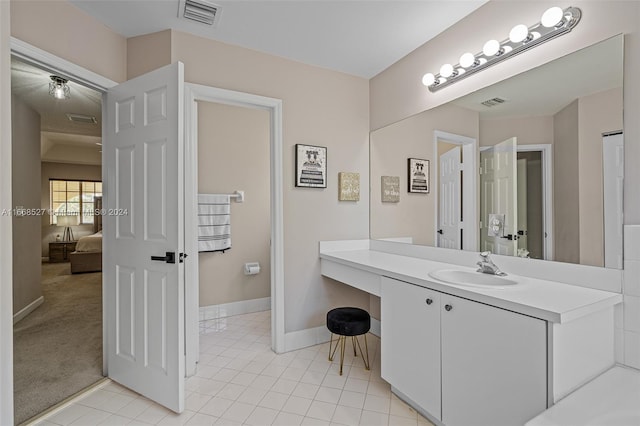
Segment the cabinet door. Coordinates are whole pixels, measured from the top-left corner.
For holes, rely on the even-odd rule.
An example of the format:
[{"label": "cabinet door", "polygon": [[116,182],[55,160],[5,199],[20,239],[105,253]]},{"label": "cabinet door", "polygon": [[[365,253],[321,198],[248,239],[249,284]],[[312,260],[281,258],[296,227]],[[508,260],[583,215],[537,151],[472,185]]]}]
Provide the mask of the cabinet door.
[{"label": "cabinet door", "polygon": [[442,422],[448,426],[466,426],[471,425],[504,426],[521,425],[546,409],[547,378],[546,329],[544,321],[452,296],[442,294],[441,302],[442,306],[441,324],[442,336]]},{"label": "cabinet door", "polygon": [[400,392],[434,416],[440,419],[441,408],[440,385],[440,294],[430,290],[404,282],[383,277],[381,291],[381,376]]}]

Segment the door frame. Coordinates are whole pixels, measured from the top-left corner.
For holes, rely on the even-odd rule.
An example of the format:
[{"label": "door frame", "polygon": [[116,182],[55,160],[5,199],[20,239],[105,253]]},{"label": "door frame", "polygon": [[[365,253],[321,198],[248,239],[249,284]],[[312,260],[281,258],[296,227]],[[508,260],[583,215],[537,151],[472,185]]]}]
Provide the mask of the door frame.
[{"label": "door frame", "polygon": [[[282,100],[246,93],[191,83],[185,83],[185,160],[189,165],[185,170],[185,250],[197,260],[197,234],[198,142],[197,133],[198,118],[197,109],[197,101],[211,102],[254,109],[268,110],[270,114],[270,192],[271,238],[270,253],[271,275],[271,321],[272,349],[277,353],[285,352],[284,291],[283,177],[282,175],[283,165],[282,161],[283,147]],[[198,316],[199,304],[198,299],[199,271],[198,262],[194,260],[186,271],[185,303],[190,307],[186,310],[186,352],[187,376],[194,372],[198,354]]]},{"label": "door frame", "polygon": [[[541,152],[541,159],[543,186],[543,229],[545,233],[545,237],[543,243],[543,260],[554,260],[554,234],[553,211],[553,148],[551,144],[524,144],[517,146],[516,152],[533,152],[537,151]],[[479,148],[481,152],[488,149],[492,146],[483,146]]]},{"label": "door frame", "polygon": [[[66,76],[83,85],[103,93],[103,105],[104,103],[104,93],[118,83],[105,77],[23,41],[11,36],[9,40],[10,55],[30,64],[51,72]],[[7,366],[3,363],[2,368],[8,370],[2,372],[13,377],[13,349],[12,340],[13,336],[11,284],[13,276],[11,267],[13,255],[12,246],[12,238],[2,237],[0,241],[0,253],[2,253],[2,280],[3,292],[0,301],[0,311],[8,313],[9,320],[4,316],[0,319],[3,332],[0,336],[0,346],[3,352],[0,356],[2,360],[12,360]],[[13,422],[13,380],[4,381],[4,376],[0,388],[0,412],[10,418],[8,423]],[[11,179],[11,169],[3,167],[3,172],[8,174],[3,176],[2,199],[9,200],[9,206],[12,198]],[[106,331],[105,310],[103,306],[103,374],[107,375],[106,350]],[[1,147],[3,155],[11,150],[11,144],[10,129],[8,136],[2,138]],[[105,286],[103,286],[103,304],[105,300]],[[10,389],[5,389],[4,385],[10,385]],[[2,417],[0,423],[3,423],[6,419]],[[103,107],[103,124],[105,111]],[[4,329],[9,329],[5,334]],[[7,68],[10,71],[10,63]],[[10,411],[5,409],[11,407]]]},{"label": "door frame", "polygon": [[[438,140],[461,146],[463,159],[462,164],[463,176],[461,193],[463,209],[463,220],[460,227],[463,231],[462,247],[466,250],[477,251],[479,247],[479,181],[478,177],[479,163],[479,153],[477,140],[473,138],[446,132],[438,130],[434,130],[433,134],[434,166],[433,164],[434,176],[438,176],[439,171]],[[438,185],[432,185],[435,200],[434,221],[434,235],[436,235],[438,230],[439,218],[438,199],[439,201]]]}]

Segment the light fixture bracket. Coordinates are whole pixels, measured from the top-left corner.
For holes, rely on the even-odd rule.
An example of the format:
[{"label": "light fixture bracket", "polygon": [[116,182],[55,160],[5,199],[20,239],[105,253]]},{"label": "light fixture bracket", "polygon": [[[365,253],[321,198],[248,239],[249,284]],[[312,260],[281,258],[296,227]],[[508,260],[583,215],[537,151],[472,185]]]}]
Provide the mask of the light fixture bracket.
[{"label": "light fixture bracket", "polygon": [[474,65],[467,69],[463,68],[460,64],[455,64],[454,69],[458,73],[446,78],[439,73],[435,75],[435,82],[428,86],[429,91],[435,92],[454,83],[470,76],[478,72],[548,41],[552,39],[568,33],[577,25],[581,18],[582,14],[581,10],[576,7],[569,7],[563,10],[563,18],[561,22],[550,28],[543,26],[540,22],[528,28],[529,33],[526,39],[520,42],[513,42],[508,38],[501,42],[499,51],[494,55],[486,55],[482,52],[475,55]]}]

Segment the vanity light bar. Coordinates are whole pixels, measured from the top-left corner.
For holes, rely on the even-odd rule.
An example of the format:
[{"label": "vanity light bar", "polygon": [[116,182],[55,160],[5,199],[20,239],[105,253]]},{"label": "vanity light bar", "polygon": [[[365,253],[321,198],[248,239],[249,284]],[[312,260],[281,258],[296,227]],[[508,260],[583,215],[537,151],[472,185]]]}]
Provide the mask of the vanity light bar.
[{"label": "vanity light bar", "polygon": [[450,64],[443,64],[438,74],[427,73],[423,77],[422,82],[431,92],[435,92],[456,82],[498,63],[554,38],[568,33],[577,25],[581,18],[581,10],[576,7],[569,7],[563,10],[558,7],[553,7],[544,12],[540,22],[530,27],[520,24],[513,27],[508,38],[500,42],[491,39],[484,44],[483,51],[477,54],[465,53],[460,57],[460,62],[454,66]]}]

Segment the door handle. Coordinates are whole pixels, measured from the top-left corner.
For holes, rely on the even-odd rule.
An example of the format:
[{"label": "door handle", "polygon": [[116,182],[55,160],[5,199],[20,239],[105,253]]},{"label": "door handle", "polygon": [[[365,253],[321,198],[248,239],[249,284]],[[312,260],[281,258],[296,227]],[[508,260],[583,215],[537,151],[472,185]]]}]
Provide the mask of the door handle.
[{"label": "door handle", "polygon": [[166,256],[151,256],[151,260],[158,261],[163,261],[167,263],[173,264],[177,263],[175,261],[175,252],[166,252]]},{"label": "door handle", "polygon": [[443,234],[443,230],[441,229],[440,229],[436,232],[441,235]]}]

